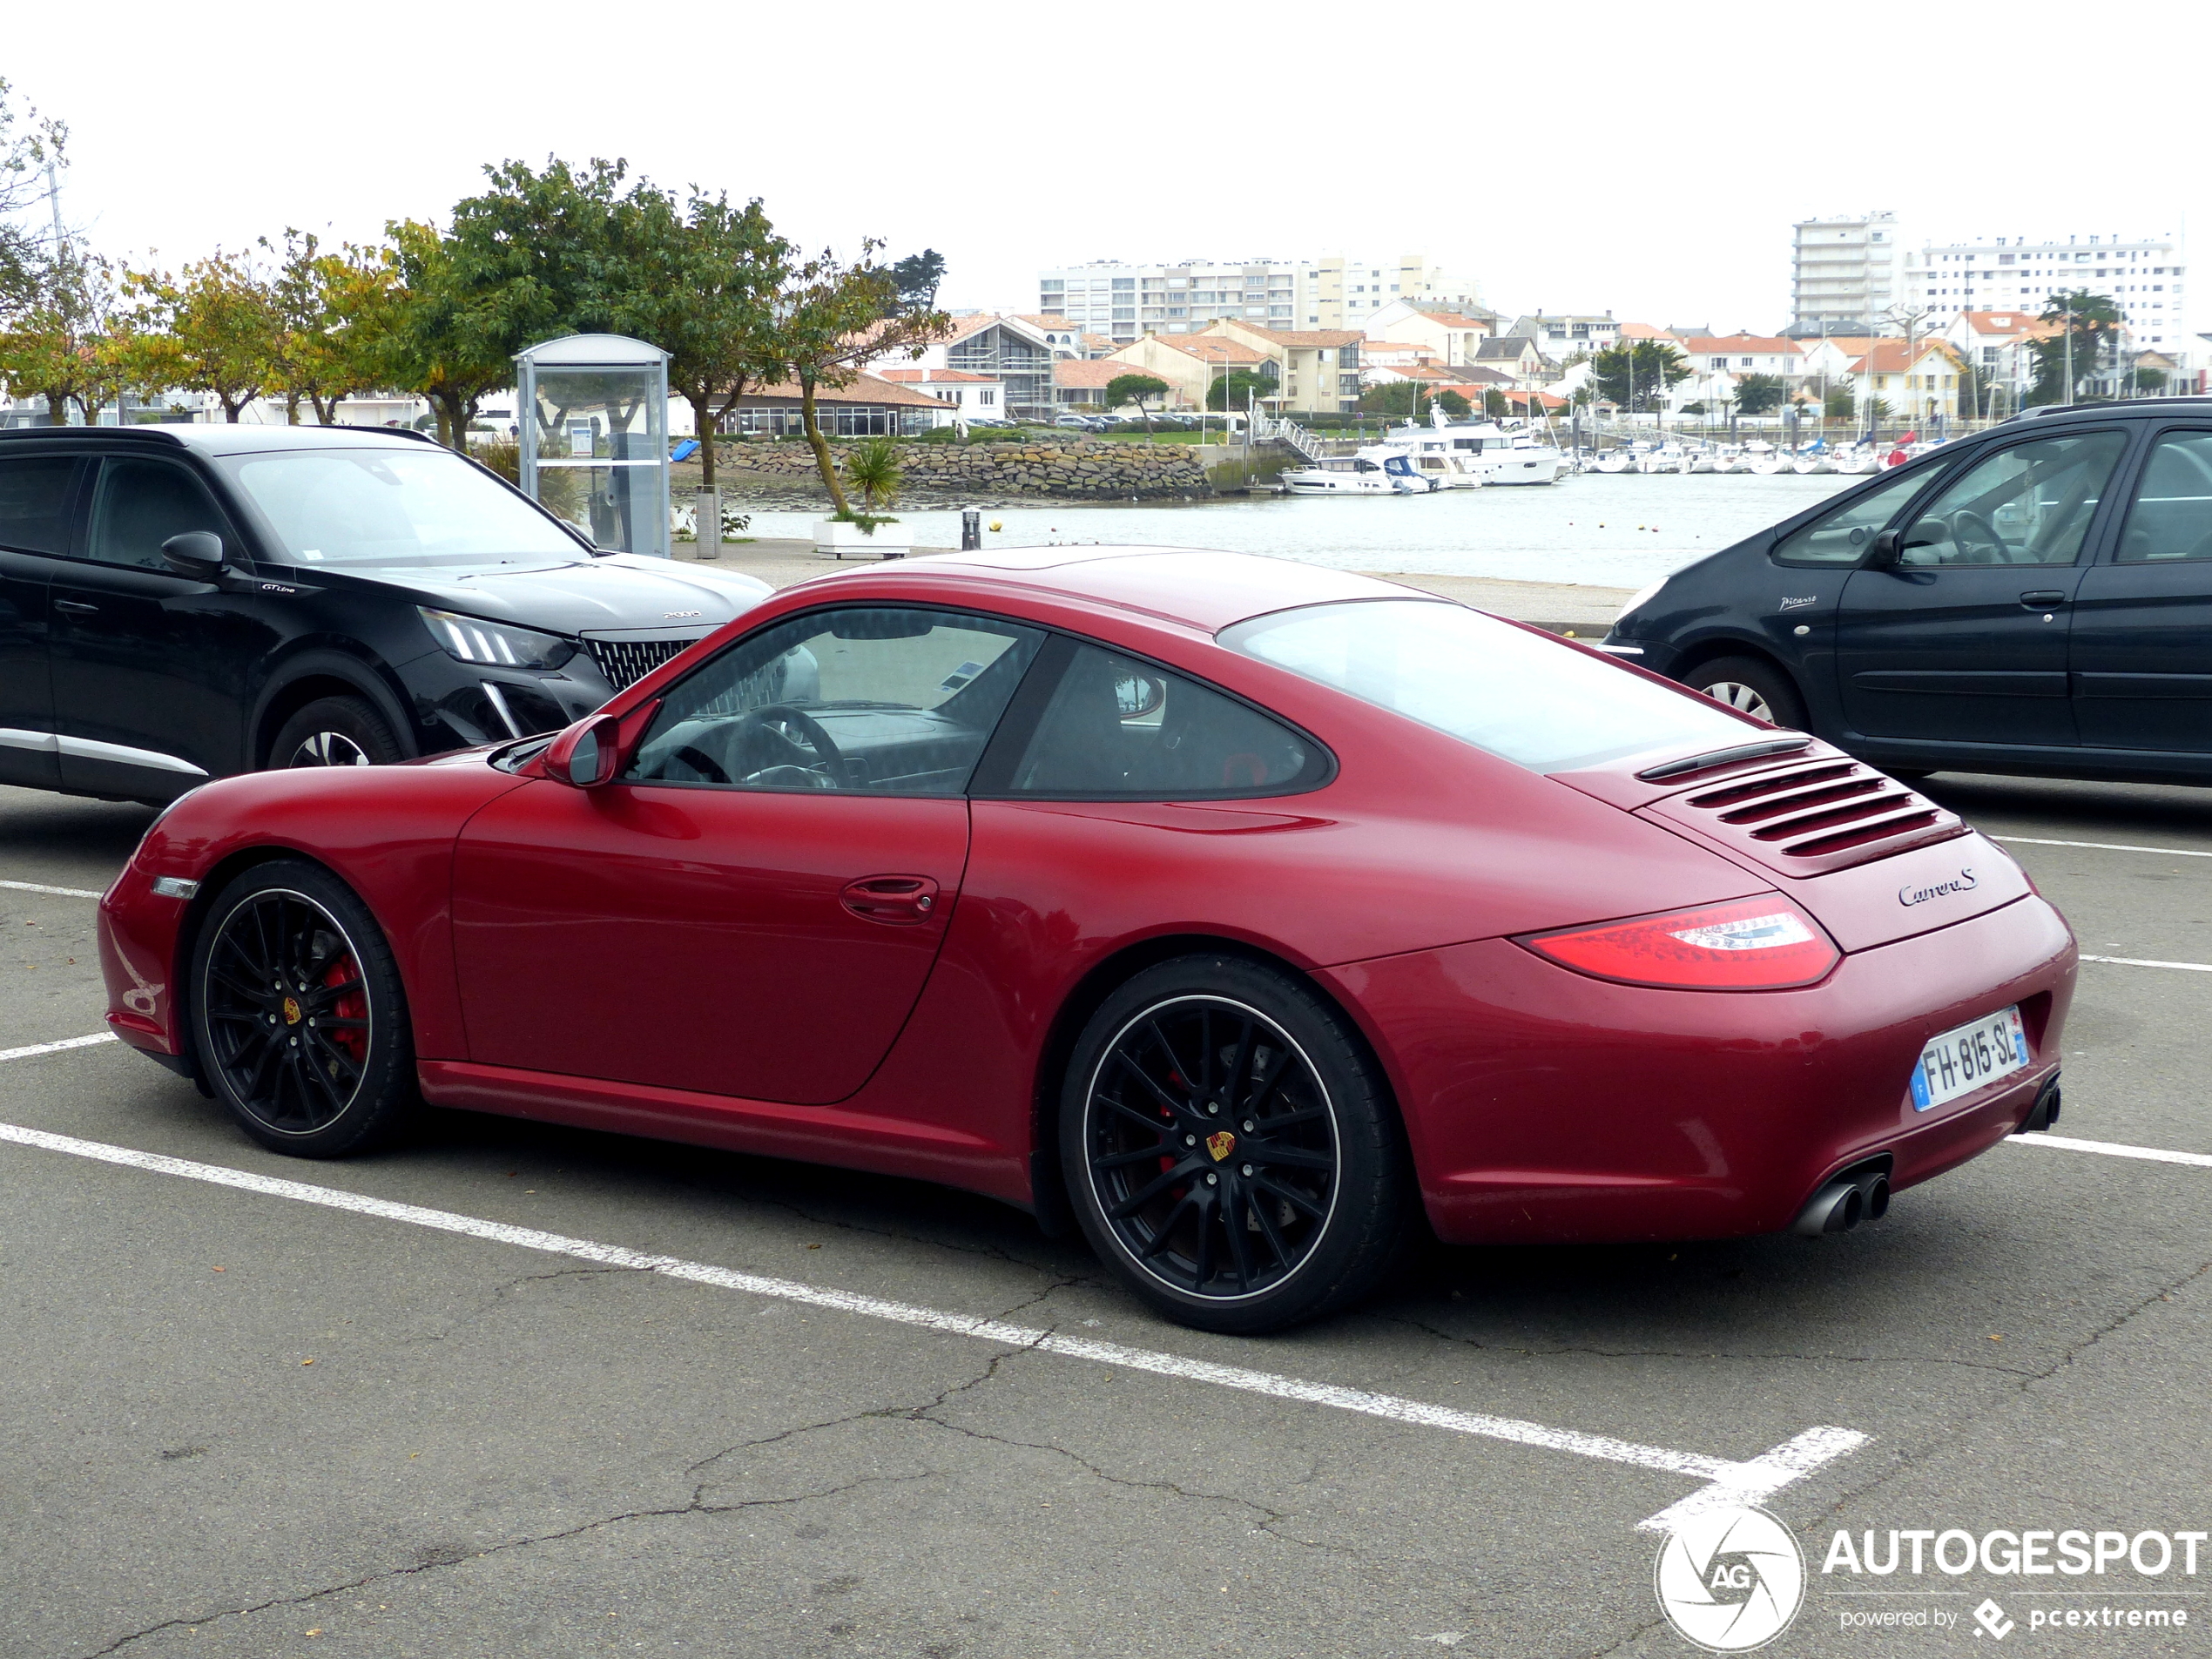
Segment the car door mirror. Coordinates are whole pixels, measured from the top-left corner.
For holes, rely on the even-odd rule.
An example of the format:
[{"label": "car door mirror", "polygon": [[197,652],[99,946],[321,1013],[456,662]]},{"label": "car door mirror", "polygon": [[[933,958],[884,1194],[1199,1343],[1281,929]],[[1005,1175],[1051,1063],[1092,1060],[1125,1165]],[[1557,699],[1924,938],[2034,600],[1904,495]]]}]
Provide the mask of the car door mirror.
[{"label": "car door mirror", "polygon": [[184,575],[211,581],[222,573],[227,562],[223,539],[214,532],[204,531],[186,531],[170,537],[160,545],[161,556],[172,569]]},{"label": "car door mirror", "polygon": [[543,766],[548,776],[578,788],[594,788],[611,780],[619,768],[621,723],[612,716],[590,718],[563,732],[546,752]]},{"label": "car door mirror", "polygon": [[1902,541],[1901,534],[1895,530],[1884,530],[1875,536],[1865,561],[1865,567],[1872,570],[1887,570],[1895,568],[1900,561]]}]

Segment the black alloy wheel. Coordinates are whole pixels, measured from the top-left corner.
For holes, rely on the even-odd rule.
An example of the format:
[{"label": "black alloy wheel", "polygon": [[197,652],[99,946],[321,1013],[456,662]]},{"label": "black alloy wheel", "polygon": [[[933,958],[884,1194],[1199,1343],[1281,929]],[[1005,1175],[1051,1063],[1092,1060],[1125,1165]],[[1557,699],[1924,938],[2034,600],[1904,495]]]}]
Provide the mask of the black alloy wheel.
[{"label": "black alloy wheel", "polygon": [[255,867],[232,882],[218,897],[196,941],[192,984],[198,1054],[206,1079],[246,1132],[266,1147],[301,1156],[336,1156],[363,1150],[395,1130],[415,1103],[410,1037],[396,969],[382,934],[359,900],[326,871],[304,862],[285,860]]},{"label": "black alloy wheel", "polygon": [[319,698],[295,711],[279,730],[271,745],[268,765],[273,769],[314,766],[384,765],[403,759],[398,742],[378,710],[363,699],[346,696]]},{"label": "black alloy wheel", "polygon": [[1404,1233],[1402,1159],[1394,1117],[1364,1055],[1331,1009],[1286,975],[1237,957],[1183,958],[1141,974],[1101,1008],[1078,1046],[1063,1108],[1062,1157],[1079,1218],[1096,1251],[1132,1289],[1170,1318],[1211,1330],[1251,1332],[1276,1328],[1355,1299],[1381,1274]]}]

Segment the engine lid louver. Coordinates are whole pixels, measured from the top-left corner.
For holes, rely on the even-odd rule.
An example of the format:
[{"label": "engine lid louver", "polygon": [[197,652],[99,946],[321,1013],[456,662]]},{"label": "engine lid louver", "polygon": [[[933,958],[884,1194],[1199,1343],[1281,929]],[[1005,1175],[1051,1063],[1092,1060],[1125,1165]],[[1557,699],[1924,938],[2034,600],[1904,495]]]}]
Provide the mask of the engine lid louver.
[{"label": "engine lid louver", "polygon": [[1734,851],[1786,876],[1811,876],[1872,861],[1967,833],[1959,816],[1865,764],[1842,757],[1794,761],[1691,788],[1640,808],[1638,814]]}]

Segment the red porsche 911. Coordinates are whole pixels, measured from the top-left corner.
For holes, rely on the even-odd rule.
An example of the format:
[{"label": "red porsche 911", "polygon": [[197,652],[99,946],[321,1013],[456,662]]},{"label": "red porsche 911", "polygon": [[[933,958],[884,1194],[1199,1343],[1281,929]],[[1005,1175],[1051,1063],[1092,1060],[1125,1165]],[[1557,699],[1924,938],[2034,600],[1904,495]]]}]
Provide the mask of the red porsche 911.
[{"label": "red porsche 911", "polygon": [[101,948],[117,1035],[215,1095],[262,1145],[307,1157],[342,1156],[389,1136],[421,1101],[923,1178],[987,1193],[1081,1231],[1130,1290],[1167,1317],[1220,1332],[1260,1332],[1345,1305],[1373,1285],[1421,1220],[1447,1242],[1642,1240],[1848,1229],[1925,1179],[2056,1115],[2060,1033],[2076,971],[2072,935],[2008,856],[1939,806],[1838,752],[1541,633],[1376,580],[1270,558],[1080,547],[927,558],[831,575],[778,594],[561,733],[400,765],[253,773],[203,786],[165,810],[101,906]]}]

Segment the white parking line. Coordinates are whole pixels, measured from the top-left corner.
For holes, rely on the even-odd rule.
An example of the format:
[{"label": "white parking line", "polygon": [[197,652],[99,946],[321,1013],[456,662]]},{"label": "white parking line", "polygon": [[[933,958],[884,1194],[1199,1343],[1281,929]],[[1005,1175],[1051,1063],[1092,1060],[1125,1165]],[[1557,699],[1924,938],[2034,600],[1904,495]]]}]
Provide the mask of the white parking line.
[{"label": "white parking line", "polygon": [[96,900],[104,896],[100,891],[82,889],[30,882],[8,880],[0,881],[0,888]]},{"label": "white parking line", "polygon": [[2212,852],[2184,849],[2017,836],[1993,835],[1989,838],[2001,843],[2032,845],[2176,856],[2212,857]]},{"label": "white parking line", "polygon": [[1867,1442],[1868,1435],[1842,1427],[1816,1426],[1750,1460],[1737,1461],[1271,1373],[799,1283],[418,1206],[0,1123],[0,1140],[134,1169],[361,1214],[611,1266],[650,1271],[676,1279],[1088,1361],[1120,1370],[1144,1372],[1403,1423],[1556,1451],[1695,1478],[1706,1482],[1697,1491],[1639,1524],[1645,1529],[1667,1530],[1711,1506],[1758,1502]]},{"label": "white parking line", "polygon": [[117,1041],[112,1032],[103,1032],[98,1034],[21,1047],[0,1051],[0,1062],[31,1057],[41,1055]]},{"label": "white parking line", "polygon": [[2202,964],[2149,959],[2131,959],[2083,954],[2078,960],[2086,962],[2212,973],[2212,964]]},{"label": "white parking line", "polygon": [[2062,1150],[2200,1167],[2212,1168],[2212,1155],[2200,1154],[2080,1139],[2039,1132],[2007,1137],[2007,1144],[2025,1146],[2040,1145]]}]

